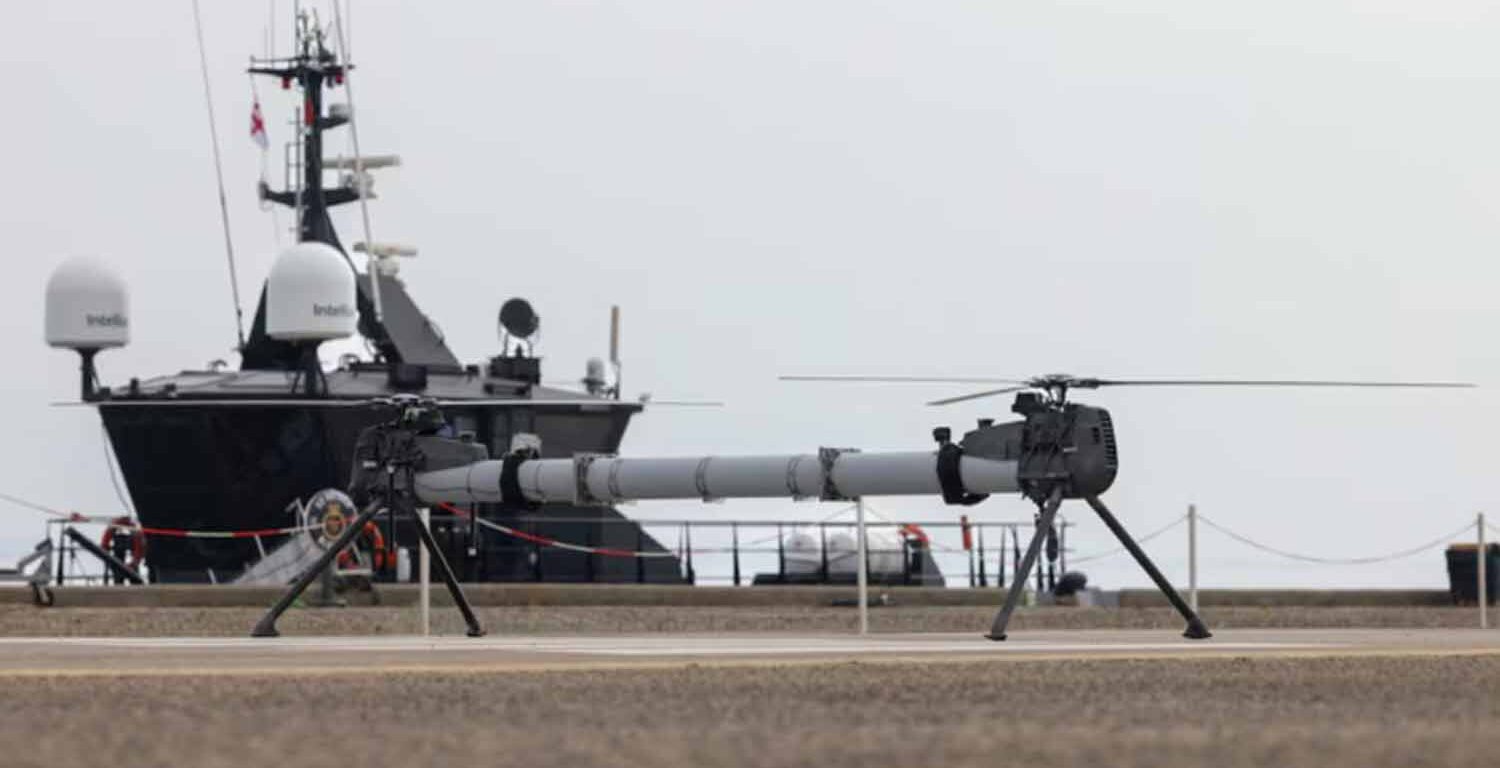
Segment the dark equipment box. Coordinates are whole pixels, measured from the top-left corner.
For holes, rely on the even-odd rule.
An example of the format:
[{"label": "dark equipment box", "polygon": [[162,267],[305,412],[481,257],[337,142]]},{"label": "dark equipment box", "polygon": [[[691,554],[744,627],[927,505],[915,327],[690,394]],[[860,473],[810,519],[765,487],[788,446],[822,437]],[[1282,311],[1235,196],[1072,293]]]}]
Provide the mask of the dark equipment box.
[{"label": "dark equipment box", "polygon": [[[1450,593],[1456,605],[1478,605],[1478,545],[1471,543],[1451,544],[1446,551],[1446,558]],[[1486,545],[1486,588],[1487,602],[1492,605],[1497,603],[1497,587],[1500,581],[1500,542]]]}]

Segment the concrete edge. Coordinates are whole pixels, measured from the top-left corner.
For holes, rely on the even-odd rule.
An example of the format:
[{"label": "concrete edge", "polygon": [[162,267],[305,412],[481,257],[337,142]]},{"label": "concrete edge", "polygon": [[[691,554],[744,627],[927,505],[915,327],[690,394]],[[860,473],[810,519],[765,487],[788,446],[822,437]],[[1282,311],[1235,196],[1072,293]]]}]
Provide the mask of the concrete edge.
[{"label": "concrete edge", "polygon": [[[542,607],[546,606],[823,607],[857,598],[852,586],[693,587],[676,585],[512,584],[465,584],[465,591],[476,606]],[[153,585],[142,587],[66,587],[53,589],[56,608],[161,608],[269,607],[281,593],[281,588],[202,585]],[[1452,602],[1447,590],[1199,590],[1200,607],[1347,607],[1450,606]],[[871,595],[888,595],[892,604],[902,606],[953,606],[998,607],[1004,596],[1000,589],[954,589],[919,587],[875,587]],[[343,595],[353,605],[407,606],[417,603],[418,587],[410,584],[378,585],[366,592],[350,591]],[[1168,606],[1164,598],[1154,590],[1130,589],[1120,591],[1120,608],[1152,608]],[[0,590],[0,604],[31,604],[30,589]],[[434,585],[434,604],[449,604],[448,596],[441,585]]]},{"label": "concrete edge", "polygon": [[[1400,589],[1323,590],[1199,589],[1198,598],[1200,608],[1225,607],[1384,607],[1450,606],[1455,605],[1448,590]],[[1120,606],[1133,608],[1168,607],[1168,602],[1160,592],[1152,589],[1128,589],[1120,591]]]}]

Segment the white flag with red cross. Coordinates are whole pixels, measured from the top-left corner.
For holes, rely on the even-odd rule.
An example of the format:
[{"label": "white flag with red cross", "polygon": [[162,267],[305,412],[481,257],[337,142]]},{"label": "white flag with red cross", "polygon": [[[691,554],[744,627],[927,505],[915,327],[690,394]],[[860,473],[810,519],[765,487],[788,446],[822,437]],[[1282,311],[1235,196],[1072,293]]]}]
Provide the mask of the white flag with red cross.
[{"label": "white flag with red cross", "polygon": [[260,106],[257,99],[253,104],[251,116],[251,127],[250,134],[253,141],[263,150],[268,149],[269,143]]}]

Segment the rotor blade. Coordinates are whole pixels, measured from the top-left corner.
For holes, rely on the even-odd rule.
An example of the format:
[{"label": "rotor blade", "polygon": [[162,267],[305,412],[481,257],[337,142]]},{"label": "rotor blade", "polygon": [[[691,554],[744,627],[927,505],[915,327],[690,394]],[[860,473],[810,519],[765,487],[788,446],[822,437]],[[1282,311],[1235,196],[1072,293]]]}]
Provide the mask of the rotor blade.
[{"label": "rotor blade", "polygon": [[1089,389],[1108,386],[1193,386],[1300,387],[1350,388],[1476,388],[1476,384],[1466,382],[1384,381],[1289,380],[1194,380],[1190,379],[1136,380],[1079,378],[1070,385],[1074,388]]},{"label": "rotor blade", "polygon": [[1032,389],[1030,386],[1012,386],[1008,387],[956,396],[928,402],[928,406],[939,406],[1015,392]]},{"label": "rotor blade", "polygon": [[638,404],[648,406],[694,407],[725,407],[726,403],[722,401],[669,400],[648,399],[636,401]]},{"label": "rotor blade", "polygon": [[893,383],[949,383],[972,384],[1007,384],[1018,385],[1027,384],[1029,380],[1021,379],[978,377],[938,377],[916,376],[822,375],[784,375],[777,378],[781,381],[816,382]]}]

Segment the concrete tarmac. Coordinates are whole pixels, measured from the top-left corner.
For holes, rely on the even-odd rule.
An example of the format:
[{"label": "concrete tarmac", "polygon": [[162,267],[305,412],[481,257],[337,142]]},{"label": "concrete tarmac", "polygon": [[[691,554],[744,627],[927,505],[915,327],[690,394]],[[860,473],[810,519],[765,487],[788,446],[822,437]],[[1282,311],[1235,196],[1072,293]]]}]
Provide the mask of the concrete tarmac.
[{"label": "concrete tarmac", "polygon": [[402,636],[242,638],[165,637],[161,638],[0,638],[0,678],[47,676],[214,675],[326,675],[660,668],[694,665],[733,666],[862,662],[1027,661],[1084,659],[1413,656],[1500,655],[1500,631],[1397,629],[1223,629],[1213,639],[1192,641],[1162,630],[1017,631],[1005,642],[994,642],[972,633],[877,634],[862,637],[848,634],[658,634],[640,635],[437,637]]}]

